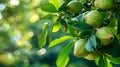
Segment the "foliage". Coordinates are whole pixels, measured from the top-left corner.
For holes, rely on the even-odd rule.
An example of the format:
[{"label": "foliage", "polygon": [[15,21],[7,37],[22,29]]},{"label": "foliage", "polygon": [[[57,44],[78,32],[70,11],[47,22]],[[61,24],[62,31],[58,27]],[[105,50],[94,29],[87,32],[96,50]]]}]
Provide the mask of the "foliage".
[{"label": "foliage", "polygon": [[[50,67],[80,67],[86,67],[84,63],[81,63],[81,61],[85,62],[94,63],[95,60],[97,66],[100,67],[113,67],[120,64],[120,52],[119,54],[120,46],[120,0],[109,0],[112,5],[112,9],[109,5],[109,9],[105,9],[107,6],[103,9],[105,3],[101,2],[108,0],[78,0],[8,0],[0,0],[0,66],[3,67],[49,67],[48,63],[49,65],[50,63]],[[94,60],[92,61],[87,61],[90,60],[84,57],[76,58],[73,53],[74,53],[75,48],[73,48],[75,43],[75,42],[80,39],[86,39],[87,41],[85,45],[85,49],[89,52],[89,54],[96,52],[99,56],[91,60]],[[96,32],[99,31],[97,30],[104,27],[106,27],[110,29],[114,38],[112,42],[111,42],[105,46],[103,46],[103,44],[100,39],[96,36]],[[66,6],[72,1],[78,1],[80,4],[80,11],[79,9],[76,5],[71,9],[75,8],[73,12]],[[90,12],[95,10],[99,12],[102,16],[102,20],[100,24],[100,25],[95,22],[100,22],[98,18],[99,18],[97,14],[93,14],[91,19],[91,15],[86,17],[87,14],[88,16]],[[91,67],[94,67],[90,63]],[[93,21],[91,22],[89,24],[89,21]],[[99,6],[96,4],[99,3]],[[102,3],[102,8],[101,7],[100,3],[101,5]],[[94,25],[98,25],[99,26],[94,26]],[[106,40],[102,41],[105,42]],[[97,3],[94,2],[96,1]],[[75,61],[70,61],[73,60]]]},{"label": "foliage", "polygon": [[[67,6],[68,3],[75,2],[71,0],[62,0],[64,1],[59,7],[55,8],[56,6],[56,1],[49,2],[49,3],[41,6],[41,9],[44,11],[50,13],[46,16],[50,16],[55,21],[50,25],[53,25],[57,23],[60,23],[61,25],[58,29],[62,28],[66,34],[70,36],[75,39],[73,40],[74,42],[81,38],[83,39],[87,39],[87,42],[85,48],[90,52],[97,52],[100,56],[98,62],[98,66],[101,67],[106,67],[111,66],[111,63],[116,64],[120,64],[119,62],[120,60],[117,60],[120,56],[119,52],[115,52],[118,51],[119,51],[120,43],[120,38],[119,34],[120,28],[120,20],[119,16],[120,16],[119,10],[120,12],[119,0],[113,1],[115,0],[108,0],[110,1],[104,0],[80,0],[76,0],[75,3],[76,1],[81,2],[83,7],[82,7],[82,11],[78,12],[75,12],[75,10],[81,9],[81,8],[75,7],[74,8],[74,4],[68,6],[72,7],[70,10]],[[114,38],[115,39],[111,41],[113,42],[107,43],[107,45],[105,46],[103,45],[105,42],[107,38],[107,37],[104,39],[100,39],[95,35],[97,30],[103,27],[108,27]],[[63,55],[67,55],[65,54],[70,52],[65,51],[65,48],[69,49],[72,47],[66,47],[69,45],[66,45],[66,46],[61,52],[57,59],[58,59],[56,65],[57,63],[57,67],[66,67],[66,63],[68,63],[68,53],[66,60],[64,60],[65,65],[62,64],[63,62],[61,57],[63,57]],[[61,38],[57,39],[56,39],[52,41],[49,43],[49,47],[54,46],[55,46],[60,43],[65,41],[70,38],[59,37]],[[93,11],[95,10],[97,13],[98,11],[98,14],[94,13],[91,15],[88,14]],[[103,35],[104,35],[104,31],[102,31],[100,37]],[[49,7],[48,9],[47,5],[49,6],[50,3],[52,6],[51,8]],[[111,5],[107,7],[108,6],[104,6],[108,4],[111,3]],[[49,19],[49,17],[43,16],[45,17],[47,17],[43,19]],[[105,36],[109,36],[109,33],[107,32],[108,34]],[[119,49],[114,49],[114,47],[115,47]],[[60,3],[60,1],[58,2],[57,0],[57,3]],[[115,45],[112,48],[111,46]],[[73,8],[74,12],[72,11]],[[57,11],[55,10],[58,9]],[[99,20],[100,17],[100,22]],[[52,0],[48,0],[50,1]],[[57,32],[56,30],[55,32]],[[52,33],[54,33],[53,31]],[[88,15],[90,16],[87,16]],[[54,19],[55,18],[57,19]],[[99,26],[96,26],[97,25]]]}]

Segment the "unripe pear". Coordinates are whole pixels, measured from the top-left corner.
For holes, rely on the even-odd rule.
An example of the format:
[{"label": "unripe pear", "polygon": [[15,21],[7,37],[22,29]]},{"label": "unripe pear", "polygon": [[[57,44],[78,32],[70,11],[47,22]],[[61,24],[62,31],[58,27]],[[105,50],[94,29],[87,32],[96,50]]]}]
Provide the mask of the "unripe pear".
[{"label": "unripe pear", "polygon": [[103,46],[106,46],[112,42],[114,38],[114,36],[111,31],[110,28],[106,27],[101,27],[103,28],[98,29],[96,33],[96,37],[99,38]]},{"label": "unripe pear", "polygon": [[82,9],[82,3],[78,1],[71,1],[67,4],[67,8],[73,13],[80,13]]},{"label": "unripe pear", "polygon": [[114,2],[116,1],[112,0],[95,0],[94,4],[95,6],[96,7],[106,11],[109,10],[111,10],[114,6],[115,3]]},{"label": "unripe pear", "polygon": [[88,60],[94,60],[99,57],[99,54],[96,52],[92,52],[90,53],[86,56],[84,58]]},{"label": "unripe pear", "polygon": [[74,55],[79,58],[82,57],[86,56],[90,53],[88,52],[90,51],[86,50],[85,45],[87,41],[86,39],[81,39],[77,40],[74,46]]},{"label": "unripe pear", "polygon": [[86,23],[91,26],[97,28],[101,26],[103,21],[103,16],[99,11],[95,10],[94,10],[92,11],[91,11],[87,14],[85,16],[85,23]]}]

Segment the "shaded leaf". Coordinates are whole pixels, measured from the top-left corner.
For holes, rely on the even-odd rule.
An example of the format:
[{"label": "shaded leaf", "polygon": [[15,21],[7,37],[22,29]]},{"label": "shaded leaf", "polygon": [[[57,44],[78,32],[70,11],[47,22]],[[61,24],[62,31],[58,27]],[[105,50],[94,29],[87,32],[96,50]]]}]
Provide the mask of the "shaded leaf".
[{"label": "shaded leaf", "polygon": [[47,26],[46,24],[43,28],[44,30],[40,36],[38,40],[39,47],[42,48],[46,43],[46,39],[48,31],[47,30]]},{"label": "shaded leaf", "polygon": [[79,15],[71,19],[79,22],[82,22],[83,24],[84,20],[84,12],[83,14],[79,14]]},{"label": "shaded leaf", "polygon": [[120,57],[113,57],[107,54],[106,53],[106,58],[110,60],[110,62],[114,63],[115,64],[120,64]]},{"label": "shaded leaf", "polygon": [[54,13],[58,11],[57,10],[55,6],[53,4],[49,3],[46,3],[42,5],[41,8],[43,11],[50,12]]},{"label": "shaded leaf", "polygon": [[76,23],[76,21],[71,19],[72,18],[68,18],[64,20],[66,21],[66,23],[73,25],[77,24]]},{"label": "shaded leaf", "polygon": [[103,46],[102,49],[104,52],[112,56],[113,57],[120,57],[120,51],[119,53],[120,47],[120,43],[118,39],[114,36],[114,39],[112,43],[107,46]]},{"label": "shaded leaf", "polygon": [[40,20],[49,19],[53,18],[55,15],[51,14],[47,14],[47,15],[40,18]]},{"label": "shaded leaf", "polygon": [[120,34],[117,34],[117,29],[116,28],[118,27],[114,28],[116,27],[112,28],[111,29],[111,30],[118,40],[120,41]]},{"label": "shaded leaf", "polygon": [[107,61],[105,57],[103,56],[101,56],[99,60],[99,62],[98,67],[107,67]]},{"label": "shaded leaf", "polygon": [[65,12],[67,10],[66,5],[68,4],[65,3],[64,2],[58,10],[60,13],[60,11],[64,11]]},{"label": "shaded leaf", "polygon": [[53,25],[54,24],[49,24],[48,35],[49,40],[48,38],[49,44],[51,42],[53,37],[52,38],[53,31],[52,33]]},{"label": "shaded leaf", "polygon": [[62,0],[60,1],[64,1],[61,5],[58,10],[59,12],[63,11],[61,12],[67,12],[67,8],[66,5],[72,0]]},{"label": "shaded leaf", "polygon": [[115,27],[117,22],[118,22],[118,18],[114,17],[116,16],[111,16],[113,17],[110,19],[110,23],[106,26],[113,28]]},{"label": "shaded leaf", "polygon": [[64,0],[64,2],[68,3],[69,2],[73,0]]},{"label": "shaded leaf", "polygon": [[81,31],[80,29],[80,32],[79,37],[84,38],[88,38],[91,34],[92,31],[90,30],[85,30]]},{"label": "shaded leaf", "polygon": [[66,66],[69,61],[69,54],[74,45],[74,43],[72,42],[70,43],[65,47],[63,48],[58,57],[56,61],[56,63],[57,67],[66,67]]},{"label": "shaded leaf", "polygon": [[78,35],[75,33],[75,30],[72,26],[72,25],[67,24],[67,28],[68,26],[67,30],[68,29],[70,34],[75,37],[76,36]]},{"label": "shaded leaf", "polygon": [[[110,60],[107,59],[107,67],[112,67],[112,63],[111,65]],[[95,63],[96,63],[98,67],[100,58],[96,58],[98,59],[95,59]]]},{"label": "shaded leaf", "polygon": [[85,23],[80,23],[72,26],[74,27],[74,28],[82,30],[85,29],[92,29],[92,27]]},{"label": "shaded leaf", "polygon": [[97,44],[95,35],[91,35],[87,42],[85,46],[86,49],[91,52],[94,51],[93,47],[96,48]]},{"label": "shaded leaf", "polygon": [[88,12],[87,10],[87,12],[80,14],[77,16],[71,19],[82,23],[84,22],[85,13],[86,15]]},{"label": "shaded leaf", "polygon": [[69,36],[65,36],[61,37],[52,41],[49,46],[50,47],[52,47],[63,42],[64,42],[69,39],[73,39],[73,37]]},{"label": "shaded leaf", "polygon": [[65,19],[66,23],[73,26],[73,28],[80,29],[80,30],[87,29],[91,29],[93,28],[89,25],[85,23],[84,23],[81,21],[76,20],[76,18],[72,19],[74,18],[70,19],[72,18],[69,18]]}]

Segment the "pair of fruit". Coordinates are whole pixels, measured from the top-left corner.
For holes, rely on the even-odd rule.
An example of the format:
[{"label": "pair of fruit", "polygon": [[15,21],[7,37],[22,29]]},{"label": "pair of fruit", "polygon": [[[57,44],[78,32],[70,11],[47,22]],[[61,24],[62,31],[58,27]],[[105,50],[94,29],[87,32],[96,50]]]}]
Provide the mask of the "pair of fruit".
[{"label": "pair of fruit", "polygon": [[[91,26],[96,28],[100,27],[103,23],[102,23],[104,18],[103,17],[102,13],[96,10],[93,10],[91,11],[87,14],[85,16],[85,22]],[[95,2],[94,2],[96,7],[97,7],[104,10],[109,10],[113,8],[114,6],[114,1],[112,0],[106,0],[108,1],[104,0],[95,0]],[[82,3],[78,1],[72,1],[68,3],[67,6],[71,12],[76,13],[77,13],[81,12],[82,8]],[[107,6],[108,4],[109,6]],[[106,2],[108,3],[105,3]],[[110,4],[111,4],[112,5],[110,5]]]},{"label": "pair of fruit", "polygon": [[88,52],[90,51],[86,50],[85,45],[87,41],[86,39],[80,39],[76,41],[74,48],[74,55],[79,58],[82,57],[83,57],[88,60],[94,60],[99,57],[99,54],[96,52]]},{"label": "pair of fruit", "polygon": [[[99,54],[95,52],[90,52],[85,48],[86,42],[87,44],[87,39],[80,39],[76,41],[74,48],[74,55],[77,57],[83,57],[89,60],[95,60],[98,56],[99,58]],[[108,45],[113,41],[114,37],[111,31],[108,27],[103,27],[99,29],[98,29],[95,35],[96,35],[96,37],[100,39],[102,46],[107,46]]]},{"label": "pair of fruit", "polygon": [[106,27],[99,28],[100,27],[103,23],[103,18],[102,14],[98,11],[96,10],[92,10],[94,11],[91,11],[87,14],[85,16],[85,23],[86,23],[95,28],[98,28],[100,29],[97,29],[96,36],[97,38],[101,40],[102,45],[107,45],[111,43],[113,41],[114,37],[114,36],[111,31],[110,28]]},{"label": "pair of fruit", "polygon": [[[102,13],[96,10],[93,10],[91,11],[87,14],[85,16],[85,22],[91,26],[96,28],[100,27],[103,23],[102,23],[104,18],[103,17]],[[95,7],[99,8],[103,10],[111,10],[114,6],[115,1],[113,0],[95,0],[94,3]],[[72,1],[68,3],[67,6],[69,10],[73,13],[80,13],[82,11],[82,7],[83,7],[81,2],[79,1]]]},{"label": "pair of fruit", "polygon": [[[95,0],[94,2],[94,6],[102,10],[108,11],[109,10],[113,9],[113,8],[115,5],[115,1],[113,0]],[[81,1],[71,1],[67,4],[67,8],[73,13],[80,13],[81,12],[83,7],[82,4],[81,2],[88,2],[87,1],[89,0],[80,0],[82,1],[80,2]],[[92,0],[90,0],[90,1],[91,1]]]}]

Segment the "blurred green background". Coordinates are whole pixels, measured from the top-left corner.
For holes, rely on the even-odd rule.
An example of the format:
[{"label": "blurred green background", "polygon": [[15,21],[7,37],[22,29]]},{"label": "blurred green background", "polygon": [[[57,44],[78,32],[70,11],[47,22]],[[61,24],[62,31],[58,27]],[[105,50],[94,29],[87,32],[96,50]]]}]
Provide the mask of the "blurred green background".
[{"label": "blurred green background", "polygon": [[[0,0],[0,67],[56,67],[56,65],[55,65],[57,57],[62,48],[65,46],[65,43],[67,44],[70,41],[66,41],[64,44],[64,45],[59,45],[52,48],[48,48],[48,44],[46,44],[46,46],[44,48],[40,49],[38,45],[38,38],[42,32],[42,27],[43,23],[48,22],[50,22],[51,18],[50,19],[42,20],[39,19],[48,13],[43,12],[40,8],[41,4],[48,2],[47,0]],[[73,56],[73,49],[72,52],[70,54],[70,61],[67,67],[97,67],[94,61],[88,61],[82,58],[77,58]],[[64,35],[67,33],[64,33],[63,29],[61,29],[57,32],[53,33],[53,38],[59,37]]]}]

